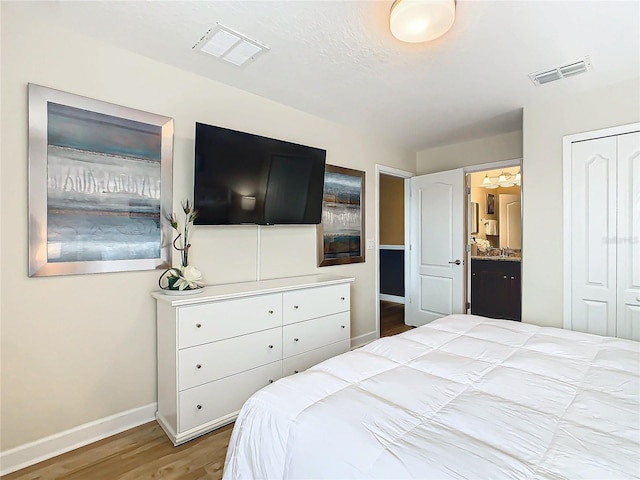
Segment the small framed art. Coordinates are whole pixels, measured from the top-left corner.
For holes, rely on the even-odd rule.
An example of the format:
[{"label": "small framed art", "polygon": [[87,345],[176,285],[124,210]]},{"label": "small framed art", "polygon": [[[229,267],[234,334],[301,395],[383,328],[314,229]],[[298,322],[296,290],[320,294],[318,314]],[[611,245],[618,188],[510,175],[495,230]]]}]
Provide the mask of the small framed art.
[{"label": "small framed art", "polygon": [[318,266],[324,266],[364,262],[364,198],[365,172],[347,168],[330,165],[326,165],[322,213],[322,222],[317,228],[318,258]]}]

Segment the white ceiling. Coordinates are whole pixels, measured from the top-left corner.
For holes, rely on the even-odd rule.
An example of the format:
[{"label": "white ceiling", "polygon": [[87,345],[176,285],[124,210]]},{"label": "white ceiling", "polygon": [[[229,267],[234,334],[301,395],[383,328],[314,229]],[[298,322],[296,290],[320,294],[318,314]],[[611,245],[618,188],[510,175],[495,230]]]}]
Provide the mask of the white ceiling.
[{"label": "white ceiling", "polygon": [[[551,101],[569,93],[584,91],[640,76],[640,1],[546,1],[536,0],[504,1],[457,0],[457,19],[450,33],[429,44],[403,44],[390,35],[387,18],[393,0],[363,1],[63,1],[19,2],[8,6],[118,46],[364,132],[384,137],[412,151],[522,129],[522,107],[530,102]],[[237,68],[191,49],[217,21],[271,47],[270,51],[245,68]],[[528,78],[528,74],[577,60],[589,54],[594,71],[536,88]]]}]

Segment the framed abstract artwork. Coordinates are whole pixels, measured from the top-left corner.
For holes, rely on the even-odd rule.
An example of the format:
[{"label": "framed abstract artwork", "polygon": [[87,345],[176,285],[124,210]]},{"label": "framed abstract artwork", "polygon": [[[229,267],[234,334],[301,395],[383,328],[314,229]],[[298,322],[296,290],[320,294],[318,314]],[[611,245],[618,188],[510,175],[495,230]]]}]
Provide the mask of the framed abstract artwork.
[{"label": "framed abstract artwork", "polygon": [[321,224],[317,228],[318,258],[318,266],[324,266],[364,262],[364,234],[365,230],[364,209],[364,200],[365,172],[337,166],[326,165]]},{"label": "framed abstract artwork", "polygon": [[486,199],[486,214],[491,215],[495,214],[495,195],[493,194],[487,194]]},{"label": "framed abstract artwork", "polygon": [[170,263],[171,234],[169,225],[163,221],[165,214],[172,211],[172,181],[173,119],[36,85],[29,83],[29,276],[42,276],[155,269]]}]

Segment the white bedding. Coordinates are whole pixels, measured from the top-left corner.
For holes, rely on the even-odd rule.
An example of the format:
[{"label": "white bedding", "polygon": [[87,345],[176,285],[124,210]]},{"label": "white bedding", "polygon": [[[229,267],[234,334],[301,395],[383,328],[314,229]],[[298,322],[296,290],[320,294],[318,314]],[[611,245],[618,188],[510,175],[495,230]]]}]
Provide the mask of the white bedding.
[{"label": "white bedding", "polygon": [[638,342],[468,315],[452,315],[400,335],[384,338],[359,349],[329,360],[300,374],[280,380],[253,395],[242,408],[233,431],[224,468],[224,479],[395,478],[442,479],[446,478],[487,479],[511,478],[582,479],[640,478],[640,346]]}]

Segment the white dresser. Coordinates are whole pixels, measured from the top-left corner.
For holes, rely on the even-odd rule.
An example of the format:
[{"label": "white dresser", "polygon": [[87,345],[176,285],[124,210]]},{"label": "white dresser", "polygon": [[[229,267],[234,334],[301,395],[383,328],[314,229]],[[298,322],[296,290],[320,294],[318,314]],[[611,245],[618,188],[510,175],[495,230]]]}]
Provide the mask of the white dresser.
[{"label": "white dresser", "polygon": [[324,360],[350,350],[350,284],[354,278],[329,275],[311,275],[206,287],[201,294],[186,296],[170,296],[159,291],[152,294],[157,301],[158,407],[156,418],[176,446],[235,420],[242,405],[256,391],[282,377],[302,371]]}]

